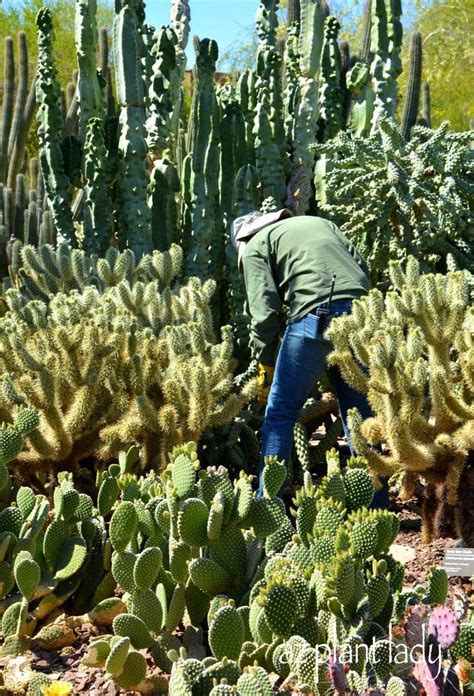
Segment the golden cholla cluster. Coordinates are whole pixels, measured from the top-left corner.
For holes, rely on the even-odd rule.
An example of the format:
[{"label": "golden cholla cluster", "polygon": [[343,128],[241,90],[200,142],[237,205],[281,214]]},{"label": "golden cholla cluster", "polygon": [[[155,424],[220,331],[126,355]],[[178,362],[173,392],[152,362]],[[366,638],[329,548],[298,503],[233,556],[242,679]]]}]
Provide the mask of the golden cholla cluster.
[{"label": "golden cholla cluster", "polygon": [[[3,387],[0,393],[0,420],[11,422],[18,405],[25,402],[40,414],[40,427],[26,438],[25,449],[11,466],[60,470],[76,466],[82,458],[93,455],[106,462],[133,441],[143,445],[144,463],[156,466],[163,461],[174,445],[189,440],[199,440],[205,428],[223,424],[234,417],[253,394],[255,383],[250,381],[237,391],[233,386],[233,368],[231,329],[225,326],[218,341],[213,330],[210,303],[215,287],[214,281],[202,282],[194,277],[181,285],[172,282],[178,272],[165,272],[167,284],[159,277],[149,280],[122,281],[101,289],[91,286],[52,296],[49,303],[34,299],[26,304],[15,289],[6,293],[10,310],[0,321],[0,367]],[[153,256],[141,265],[153,264]]]},{"label": "golden cholla cluster", "polygon": [[419,478],[427,484],[426,495],[433,485],[444,484],[448,505],[458,505],[458,491],[469,451],[474,448],[474,308],[470,306],[469,275],[464,272],[451,272],[446,275],[421,275],[417,261],[410,257],[404,271],[400,262],[390,262],[391,291],[384,297],[379,290],[373,289],[369,295],[354,302],[352,315],[334,319],[326,334],[335,346],[329,361],[340,368],[345,379],[358,390],[367,394],[374,416],[363,422],[356,410],[351,412],[350,425],[356,449],[368,459],[373,470],[381,474],[404,473],[404,494],[410,497]]}]

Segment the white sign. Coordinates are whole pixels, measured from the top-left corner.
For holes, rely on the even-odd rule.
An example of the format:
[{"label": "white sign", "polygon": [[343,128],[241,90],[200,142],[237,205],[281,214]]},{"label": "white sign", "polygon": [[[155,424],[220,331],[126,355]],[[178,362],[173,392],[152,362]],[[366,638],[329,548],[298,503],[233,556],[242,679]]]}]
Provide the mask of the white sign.
[{"label": "white sign", "polygon": [[474,548],[451,548],[446,550],[444,568],[449,576],[456,576],[467,577],[474,576]]}]

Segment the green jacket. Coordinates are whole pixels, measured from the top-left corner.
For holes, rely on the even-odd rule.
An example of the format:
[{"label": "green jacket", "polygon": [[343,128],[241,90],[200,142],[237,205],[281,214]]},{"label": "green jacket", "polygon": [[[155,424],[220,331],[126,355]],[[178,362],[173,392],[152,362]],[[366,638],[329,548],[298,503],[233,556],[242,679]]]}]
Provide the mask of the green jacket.
[{"label": "green jacket", "polygon": [[319,217],[300,216],[285,219],[266,227],[250,239],[243,253],[242,260],[249,311],[251,318],[251,344],[256,358],[265,365],[274,366],[281,332],[284,306],[288,308],[288,322],[298,320],[320,305],[328,301],[333,277],[336,276],[333,299],[356,298],[366,293],[370,288],[367,263],[334,223]]}]

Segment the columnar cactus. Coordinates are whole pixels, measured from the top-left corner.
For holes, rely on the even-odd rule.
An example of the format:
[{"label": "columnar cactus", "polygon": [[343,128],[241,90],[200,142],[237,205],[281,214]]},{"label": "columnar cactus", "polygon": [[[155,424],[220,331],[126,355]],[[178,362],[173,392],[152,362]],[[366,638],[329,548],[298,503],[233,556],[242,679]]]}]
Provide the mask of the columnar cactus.
[{"label": "columnar cactus", "polygon": [[141,76],[141,60],[143,40],[139,31],[139,20],[133,6],[125,5],[116,16],[114,22],[114,50],[117,99],[120,108],[119,121],[120,134],[118,148],[119,163],[118,167],[119,233],[119,240],[122,247],[129,246],[139,258],[152,251],[151,215],[147,200],[147,179],[146,162],[147,146],[145,138],[144,85]]},{"label": "columnar cactus", "polygon": [[179,71],[177,60],[178,53],[177,49],[178,37],[170,27],[162,27],[155,35],[151,52],[154,59],[147,102],[149,114],[146,123],[147,141],[150,152],[155,153],[160,153],[170,148],[172,133],[172,116],[175,105],[172,99],[171,85],[176,82]]},{"label": "columnar cactus", "polygon": [[13,40],[11,37],[5,37],[4,60],[2,114],[0,137],[0,181],[5,181],[8,163],[8,149],[10,133],[12,125],[13,110],[14,102],[13,98],[14,94],[14,72],[15,74]]},{"label": "columnar cactus", "polygon": [[[16,177],[21,168],[29,130],[36,106],[35,91],[35,85],[36,75],[33,76],[32,84],[28,85],[28,50],[25,32],[18,32],[18,52],[19,56],[15,103],[8,142],[8,174],[5,181],[10,188],[14,187]],[[2,134],[0,142],[4,142],[2,138],[6,135],[4,131],[8,117],[8,92],[9,78],[7,73],[9,72],[8,41],[6,41],[5,48],[6,50],[4,68],[6,80],[4,80],[4,98],[2,110]],[[0,171],[0,181],[5,180],[6,168],[2,174]],[[3,152],[3,145],[0,145],[0,151]],[[6,166],[4,161],[3,166]]]},{"label": "columnar cactus", "polygon": [[170,96],[174,109],[172,119],[172,131],[177,141],[183,101],[182,84],[186,67],[186,53],[185,53],[189,38],[191,14],[188,0],[172,0],[171,5],[171,25],[177,37],[178,41],[176,47],[176,57],[177,73],[173,73],[173,79],[169,86],[170,90]]},{"label": "columnar cactus", "polygon": [[302,0],[301,4],[300,30],[299,35],[300,76],[299,83],[299,100],[295,112],[295,122],[292,167],[292,171],[287,191],[286,204],[297,214],[305,214],[309,209],[311,199],[313,195],[312,186],[314,159],[309,150],[309,145],[314,142],[319,116],[318,96],[319,86],[319,77],[323,47],[324,35],[325,10],[320,0]]},{"label": "columnar cactus", "polygon": [[75,31],[76,52],[79,69],[77,87],[79,118],[79,139],[85,143],[87,125],[90,118],[95,117],[102,118],[105,114],[103,94],[99,82],[96,61],[96,45],[98,41],[98,36],[96,20],[96,0],[79,0],[76,4]]},{"label": "columnar cactus", "polygon": [[90,119],[87,125],[85,144],[84,170],[85,184],[84,190],[85,196],[84,221],[84,240],[83,245],[86,253],[104,256],[110,245],[112,234],[112,218],[107,179],[108,175],[108,167],[107,152],[104,140],[105,134],[103,124],[100,118],[95,117]]},{"label": "columnar cactus", "polygon": [[196,89],[190,122],[189,141],[188,147],[191,154],[190,167],[190,198],[192,222],[192,246],[187,256],[186,264],[188,272],[205,278],[209,276],[214,265],[218,265],[224,251],[222,225],[219,208],[219,109],[216,97],[213,76],[218,55],[218,48],[215,41],[207,39],[201,41],[195,38],[196,61]]},{"label": "columnar cactus", "polygon": [[60,90],[56,77],[56,69],[54,63],[52,47],[53,35],[53,25],[51,13],[48,8],[42,8],[37,15],[38,41],[39,54],[38,65],[38,75],[36,85],[36,95],[39,106],[37,117],[39,124],[38,133],[41,147],[40,160],[45,187],[58,237],[58,241],[67,243],[72,247],[77,246],[71,207],[70,180],[66,174],[60,139],[62,123],[62,116],[59,104]]},{"label": "columnar cactus", "polygon": [[337,38],[340,28],[338,20],[334,17],[328,17],[325,23],[324,32],[324,43],[321,61],[321,81],[319,91],[320,118],[324,120],[323,131],[323,139],[327,140],[335,136],[342,127],[342,101],[343,95],[340,84],[342,67],[340,51]]},{"label": "columnar cactus", "polygon": [[[410,65],[403,111],[401,131],[406,140],[410,139],[411,128],[416,124],[418,115],[422,74],[422,37],[420,32],[414,32],[411,37],[410,54]],[[425,125],[430,126],[427,122]]]},{"label": "columnar cactus", "polygon": [[281,79],[281,57],[276,45],[277,16],[278,0],[262,0],[257,11],[256,23],[259,40],[257,55],[257,79],[255,87],[258,99],[254,126],[256,165],[262,185],[264,198],[273,197],[279,205],[283,205],[285,193],[285,180],[288,163],[284,125]]},{"label": "columnar cactus", "polygon": [[397,78],[402,69],[400,57],[403,35],[403,31],[400,19],[402,11],[400,0],[372,0],[372,16],[371,49],[374,55],[371,64],[371,72],[375,97],[374,102],[374,111],[372,119],[372,130],[374,130],[380,117],[395,117],[397,102]]}]

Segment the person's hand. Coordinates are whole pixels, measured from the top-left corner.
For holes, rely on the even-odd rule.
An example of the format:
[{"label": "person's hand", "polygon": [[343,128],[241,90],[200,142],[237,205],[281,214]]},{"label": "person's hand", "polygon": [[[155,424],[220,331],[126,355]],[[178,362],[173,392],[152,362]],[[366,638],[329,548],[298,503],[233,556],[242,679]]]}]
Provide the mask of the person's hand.
[{"label": "person's hand", "polygon": [[258,373],[258,400],[260,404],[265,405],[267,404],[270,388],[273,380],[274,372],[274,367],[259,364]]}]

